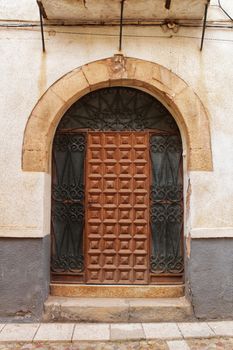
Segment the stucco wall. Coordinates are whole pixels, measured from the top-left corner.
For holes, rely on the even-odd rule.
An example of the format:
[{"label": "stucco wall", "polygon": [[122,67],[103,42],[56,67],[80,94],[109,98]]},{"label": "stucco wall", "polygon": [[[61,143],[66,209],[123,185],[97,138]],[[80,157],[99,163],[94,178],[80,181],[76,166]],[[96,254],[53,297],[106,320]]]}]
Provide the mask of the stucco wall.
[{"label": "stucco wall", "polygon": [[[224,265],[225,257],[230,261],[229,241],[214,240],[215,243],[199,239],[211,237],[233,237],[233,188],[232,184],[233,174],[233,102],[232,93],[233,89],[232,68],[233,34],[230,29],[207,29],[203,52],[199,51],[201,32],[201,28],[180,28],[177,34],[171,31],[164,32],[160,27],[124,27],[123,53],[127,56],[155,62],[166,67],[183,79],[198,95],[209,112],[213,160],[213,172],[185,172],[185,182],[189,187],[190,201],[186,215],[188,218],[184,233],[198,239],[189,245],[187,240],[188,256],[191,248],[190,280],[193,291],[193,301],[198,314],[208,294],[205,278],[208,274],[208,268],[201,274],[202,278],[197,277],[201,264],[208,265],[208,256],[218,255],[218,242],[222,248],[219,253],[222,257],[220,264]],[[31,111],[46,89],[63,75],[77,67],[96,60],[112,56],[117,52],[118,42],[118,27],[45,27],[46,53],[41,52],[41,40],[39,28],[9,29],[1,27],[0,32],[1,57],[0,72],[0,138],[1,142],[0,153],[1,164],[0,181],[0,237],[6,237],[0,242],[7,257],[10,242],[7,237],[39,238],[50,234],[50,174],[26,172],[21,171],[22,146],[24,130]],[[24,20],[37,18],[37,9],[34,5],[29,8],[29,18],[25,9],[26,0],[17,6],[16,18],[9,9],[9,2],[5,1],[6,17],[11,14],[11,19],[19,18],[21,13]],[[211,300],[212,305],[200,316],[226,314],[227,304],[215,313],[211,311],[219,294],[218,290]],[[40,280],[40,302],[44,297],[43,290],[46,290],[47,276]],[[211,268],[214,280],[218,281],[223,271],[214,267],[214,263]],[[1,280],[8,290],[12,288],[13,279],[7,281]],[[49,272],[49,257],[39,256],[47,262],[45,275]],[[17,251],[18,239],[11,241]],[[23,299],[11,309],[17,310]],[[24,262],[14,260],[14,267]],[[233,292],[230,283],[226,294]],[[32,305],[33,290],[31,293],[31,300],[27,305]],[[39,244],[37,249],[45,249]],[[228,274],[232,274],[228,265]],[[31,281],[27,285],[28,289],[31,285]],[[2,13],[2,18],[6,19]]]},{"label": "stucco wall", "polygon": [[[1,96],[0,113],[1,123],[0,136],[2,143],[0,152],[4,171],[1,172],[0,189],[1,193],[0,236],[43,236],[49,232],[49,195],[46,184],[50,181],[49,176],[39,173],[27,173],[21,171],[21,154],[24,128],[31,111],[43,92],[55,81],[69,71],[88,62],[110,56],[117,52],[118,30],[114,28],[56,28],[46,31],[46,55],[41,52],[40,34],[38,30],[0,30],[2,51],[1,58],[1,78],[0,82]],[[201,99],[209,112],[212,140],[212,147],[214,172],[194,172],[189,174],[191,186],[190,221],[192,230],[197,228],[202,230],[202,235],[205,228],[216,229],[221,228],[219,235],[232,235],[233,219],[233,207],[232,203],[233,191],[232,185],[233,169],[233,145],[232,136],[233,130],[232,115],[233,101],[232,97],[233,83],[230,74],[232,67],[230,58],[233,45],[231,41],[232,33],[227,31],[208,30],[203,53],[199,51],[201,29],[180,29],[177,37],[170,38],[162,33],[161,28],[127,28],[123,31],[129,36],[124,38],[124,53],[129,56],[156,62],[170,69],[181,77],[194,89]],[[73,32],[68,35],[62,32]],[[46,201],[46,210],[43,208]]]}]

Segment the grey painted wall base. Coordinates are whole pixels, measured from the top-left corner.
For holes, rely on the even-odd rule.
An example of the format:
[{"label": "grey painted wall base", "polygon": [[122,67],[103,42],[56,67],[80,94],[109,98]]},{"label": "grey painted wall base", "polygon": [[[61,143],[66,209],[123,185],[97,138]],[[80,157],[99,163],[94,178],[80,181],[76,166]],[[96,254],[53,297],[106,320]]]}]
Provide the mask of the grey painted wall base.
[{"label": "grey painted wall base", "polygon": [[42,315],[44,301],[47,297],[49,293],[50,265],[50,237],[46,236],[40,239],[4,238],[0,238],[0,321],[30,321],[40,320]]},{"label": "grey painted wall base", "polygon": [[188,268],[189,272],[189,283],[191,290],[191,300],[193,305],[195,316],[199,318],[213,319],[218,318],[233,318],[233,239],[229,238],[221,239],[214,239],[194,239],[191,243],[191,255]]},{"label": "grey painted wall base", "polygon": [[[50,236],[39,239],[0,238],[0,321],[20,321],[27,322],[41,320],[43,309],[43,305],[49,294],[50,271]],[[233,318],[233,239],[227,238],[225,239],[196,239],[191,241],[191,255],[187,262],[186,277],[186,289],[192,303],[196,317],[205,319],[226,318]]]}]

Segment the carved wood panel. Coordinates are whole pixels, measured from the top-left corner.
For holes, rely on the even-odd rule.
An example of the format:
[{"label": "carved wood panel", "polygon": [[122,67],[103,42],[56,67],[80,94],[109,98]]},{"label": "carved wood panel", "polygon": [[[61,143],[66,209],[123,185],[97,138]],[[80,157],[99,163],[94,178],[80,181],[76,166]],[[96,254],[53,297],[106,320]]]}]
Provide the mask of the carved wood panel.
[{"label": "carved wood panel", "polygon": [[86,169],[86,248],[85,261],[86,271],[86,282],[96,284],[100,283],[107,284],[147,284],[149,271],[149,180],[148,133],[144,132],[89,132],[88,137],[88,145]]}]

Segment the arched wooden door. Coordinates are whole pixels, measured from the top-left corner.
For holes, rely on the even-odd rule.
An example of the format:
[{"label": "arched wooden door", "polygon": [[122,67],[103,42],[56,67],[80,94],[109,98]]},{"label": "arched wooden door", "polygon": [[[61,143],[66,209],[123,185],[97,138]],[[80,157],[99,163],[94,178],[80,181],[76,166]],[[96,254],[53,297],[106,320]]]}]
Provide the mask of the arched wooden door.
[{"label": "arched wooden door", "polygon": [[52,224],[52,236],[51,269],[53,281],[94,284],[140,284],[181,282],[184,268],[183,257],[183,200],[182,145],[179,131],[173,118],[163,105],[153,97],[139,90],[123,87],[114,87],[95,91],[85,96],[78,101],[66,112],[57,129],[53,146]]}]

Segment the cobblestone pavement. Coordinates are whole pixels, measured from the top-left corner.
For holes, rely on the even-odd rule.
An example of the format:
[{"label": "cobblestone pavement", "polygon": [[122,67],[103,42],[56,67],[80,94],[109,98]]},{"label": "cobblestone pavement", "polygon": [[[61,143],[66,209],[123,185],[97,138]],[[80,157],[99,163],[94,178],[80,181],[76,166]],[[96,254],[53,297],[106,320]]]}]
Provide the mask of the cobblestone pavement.
[{"label": "cobblestone pavement", "polygon": [[191,350],[233,350],[233,338],[212,338],[210,339],[194,339],[186,341],[190,349]]},{"label": "cobblestone pavement", "polygon": [[176,341],[175,340],[167,341],[160,340],[152,341],[126,341],[118,342],[120,341],[112,342],[79,342],[75,344],[59,343],[54,342],[52,343],[39,342],[37,343],[8,343],[0,344],[0,350],[233,350],[233,338],[211,338],[207,339],[203,338],[203,339],[180,340]]},{"label": "cobblestone pavement", "polygon": [[165,341],[161,341],[147,341],[113,342],[80,342],[76,344],[58,343],[49,344],[43,343],[23,343],[25,344],[20,343],[16,343],[0,345],[0,350],[167,350],[169,349]]}]

